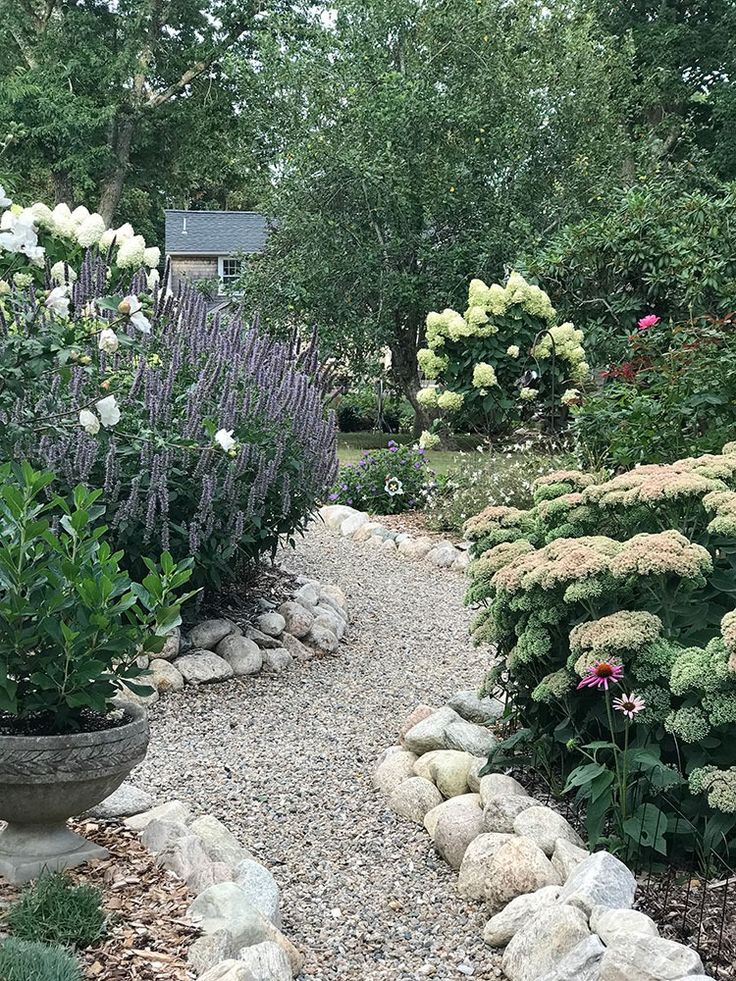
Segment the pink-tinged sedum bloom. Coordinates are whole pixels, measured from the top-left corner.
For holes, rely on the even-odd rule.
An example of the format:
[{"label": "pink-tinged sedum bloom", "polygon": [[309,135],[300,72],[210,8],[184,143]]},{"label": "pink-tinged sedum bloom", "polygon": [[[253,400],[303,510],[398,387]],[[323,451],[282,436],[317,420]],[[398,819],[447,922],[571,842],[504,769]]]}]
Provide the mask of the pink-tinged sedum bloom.
[{"label": "pink-tinged sedum bloom", "polygon": [[653,314],[640,318],[637,325],[640,330],[646,330],[654,326],[660,322],[661,318]]},{"label": "pink-tinged sedum bloom", "polygon": [[646,708],[646,704],[644,700],[633,692],[628,695],[624,694],[613,699],[612,703],[614,710],[621,712],[628,718],[633,720],[635,716]]},{"label": "pink-tinged sedum bloom", "polygon": [[610,684],[614,684],[619,682],[623,676],[623,667],[611,661],[598,661],[587,669],[586,675],[577,686],[578,690],[585,687],[592,687],[601,688],[608,690]]}]

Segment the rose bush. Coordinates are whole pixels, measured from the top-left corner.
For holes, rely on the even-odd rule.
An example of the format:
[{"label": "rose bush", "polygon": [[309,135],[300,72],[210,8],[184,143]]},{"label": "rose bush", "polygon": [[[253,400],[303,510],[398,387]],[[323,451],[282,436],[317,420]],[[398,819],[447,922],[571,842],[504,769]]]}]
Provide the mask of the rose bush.
[{"label": "rose bush", "polygon": [[578,387],[587,381],[589,370],[583,346],[583,334],[570,323],[557,324],[555,311],[546,293],[537,286],[528,284],[518,273],[512,273],[505,287],[495,284],[488,286],[477,278],[470,283],[467,309],[464,315],[450,309],[428,314],[426,334],[427,347],[418,351],[418,363],[423,376],[429,383],[417,393],[418,402],[428,411],[444,419],[460,431],[495,432],[508,430],[523,417],[534,417],[553,429],[566,418],[568,406],[578,398]]},{"label": "rose bush", "polygon": [[681,814],[704,834],[728,836],[736,825],[736,585],[736,444],[728,444],[720,454],[686,458],[669,465],[648,465],[612,478],[570,470],[545,475],[536,480],[534,508],[490,507],[467,523],[466,534],[474,541],[468,602],[480,606],[474,624],[475,640],[496,645],[499,658],[488,681],[507,689],[531,739],[543,744],[557,772],[568,770],[591,743],[611,737],[605,701],[577,691],[580,679],[601,662],[622,668],[622,691],[643,698],[646,708],[634,718],[641,764],[654,767],[646,802],[664,814],[663,842],[670,847],[679,837],[676,814]]}]

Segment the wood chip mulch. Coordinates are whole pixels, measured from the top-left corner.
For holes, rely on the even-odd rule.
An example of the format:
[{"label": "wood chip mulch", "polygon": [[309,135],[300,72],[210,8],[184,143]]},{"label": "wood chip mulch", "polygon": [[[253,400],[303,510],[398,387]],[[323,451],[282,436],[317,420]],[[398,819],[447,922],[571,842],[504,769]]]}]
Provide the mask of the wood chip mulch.
[{"label": "wood chip mulch", "polygon": [[[72,828],[90,840],[107,848],[110,854],[108,859],[88,864],[68,871],[69,878],[76,884],[88,884],[100,889],[108,919],[106,934],[94,945],[78,953],[84,964],[86,977],[92,981],[188,981],[195,976],[186,967],[187,951],[199,931],[186,922],[186,911],[192,899],[185,884],[168,871],[155,865],[154,856],[141,845],[136,834],[115,821],[72,821]],[[18,896],[21,887],[10,885],[0,880],[0,908]]]}]

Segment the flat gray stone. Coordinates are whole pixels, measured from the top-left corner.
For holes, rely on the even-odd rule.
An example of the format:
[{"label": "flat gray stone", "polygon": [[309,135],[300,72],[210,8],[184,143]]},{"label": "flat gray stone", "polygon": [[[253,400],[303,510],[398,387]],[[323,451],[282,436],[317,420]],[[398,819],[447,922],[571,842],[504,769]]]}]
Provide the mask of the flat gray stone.
[{"label": "flat gray stone", "polygon": [[479,790],[484,808],[492,798],[510,796],[528,796],[526,789],[513,777],[498,773],[491,773],[480,777]]},{"label": "flat gray stone", "polygon": [[498,742],[497,738],[490,730],[471,722],[460,720],[447,725],[444,735],[446,748],[465,751],[475,756],[488,756],[495,748]]},{"label": "flat gray stone", "polygon": [[296,661],[303,662],[311,660],[314,656],[314,651],[288,632],[284,632],[280,639],[280,644],[282,648],[287,650]]},{"label": "flat gray stone", "polygon": [[546,886],[560,885],[560,878],[547,857],[538,845],[530,839],[512,836],[510,840],[500,847],[490,863],[488,891],[486,897],[491,909],[496,910],[504,906],[517,896],[535,891]]},{"label": "flat gray stone", "polygon": [[197,938],[190,947],[187,953],[187,966],[198,977],[225,960],[232,957],[234,952],[231,938],[227,930],[219,930],[212,934]]},{"label": "flat gray stone", "polygon": [[214,966],[200,977],[199,981],[255,981],[254,975],[246,964],[238,960],[232,959],[227,959]]},{"label": "flat gray stone", "polygon": [[286,626],[285,618],[279,613],[275,612],[268,612],[260,615],[255,622],[255,627],[262,633],[272,637],[278,637],[284,630]]},{"label": "flat gray stone", "polygon": [[130,817],[124,820],[125,826],[135,831],[143,831],[153,820],[176,822],[186,825],[191,819],[191,811],[188,805],[181,801],[172,800]]},{"label": "flat gray stone", "polygon": [[292,972],[289,960],[283,949],[271,941],[267,941],[242,949],[239,954],[239,958],[249,969],[255,981],[292,981]]},{"label": "flat gray stone", "polygon": [[217,646],[216,654],[229,664],[235,677],[247,676],[258,673],[262,668],[263,658],[261,650],[254,641],[240,635],[227,635]]},{"label": "flat gray stone", "polygon": [[277,927],[281,927],[280,904],[280,890],[273,876],[268,869],[253,859],[244,859],[233,869],[232,878],[244,891],[249,901],[264,916]]},{"label": "flat gray stone", "polygon": [[402,782],[415,776],[414,765],[418,758],[415,754],[399,749],[394,753],[389,755],[379,763],[374,772],[373,779],[374,786],[383,793],[388,795]]},{"label": "flat gray stone", "polygon": [[562,883],[566,881],[572,872],[580,863],[588,858],[590,854],[586,848],[579,847],[563,838],[557,838],[551,858],[552,864],[559,873]]},{"label": "flat gray stone", "polygon": [[318,622],[315,620],[309,632],[304,639],[306,643],[324,653],[334,653],[337,649],[339,645],[339,640],[335,633],[323,622]]},{"label": "flat gray stone", "polygon": [[189,834],[189,830],[183,822],[164,818],[151,820],[143,830],[141,836],[141,842],[146,849],[155,855],[170,847],[175,842]]},{"label": "flat gray stone", "polygon": [[596,905],[616,909],[632,908],[637,883],[630,870],[618,859],[607,851],[600,851],[592,854],[574,869],[561,890],[560,902],[572,905],[582,909],[588,917]]},{"label": "flat gray stone", "polygon": [[538,805],[524,810],[518,814],[514,821],[514,830],[516,834],[532,839],[548,856],[552,855],[557,840],[563,839],[579,847],[584,844],[580,836],[563,816],[549,807]]},{"label": "flat gray stone", "polygon": [[591,935],[582,941],[559,962],[554,970],[540,978],[539,981],[599,981],[602,958],[605,951],[605,947],[597,936]]},{"label": "flat gray stone", "polygon": [[582,911],[573,907],[561,905],[539,909],[513,937],[506,948],[502,962],[502,968],[509,981],[535,981],[556,969],[561,961],[590,936],[586,916]]},{"label": "flat gray stone", "polygon": [[402,740],[406,749],[419,755],[435,750],[458,747],[449,747],[444,735],[451,724],[463,721],[459,715],[452,709],[446,706],[434,711],[420,721],[405,733]]},{"label": "flat gray stone", "polygon": [[314,583],[304,583],[297,591],[294,595],[294,600],[309,610],[318,604],[320,597],[320,592]]},{"label": "flat gray stone", "polygon": [[236,631],[236,625],[227,619],[211,619],[198,624],[190,630],[188,638],[192,648],[197,649],[213,650],[216,645],[226,636]]},{"label": "flat gray stone", "polygon": [[498,699],[487,696],[480,697],[474,690],[465,690],[459,692],[448,701],[448,705],[467,721],[484,725],[496,722],[504,712],[504,703]]},{"label": "flat gray stone", "polygon": [[502,846],[514,838],[510,835],[489,833],[485,832],[477,836],[467,847],[460,866],[457,888],[461,896],[473,899],[487,899],[491,893],[493,860],[496,854]]},{"label": "flat gray stone", "polygon": [[180,652],[181,640],[181,635],[180,628],[176,627],[168,634],[162,650],[156,654],[156,658],[169,661],[175,659]]},{"label": "flat gray stone", "polygon": [[149,810],[153,805],[153,798],[151,794],[134,786],[126,782],[104,800],[85,813],[99,819],[108,819],[133,816]]},{"label": "flat gray stone", "polygon": [[264,649],[274,649],[282,646],[280,639],[268,635],[262,632],[251,625],[247,627],[245,634],[246,638],[256,643],[259,648]]},{"label": "flat gray stone", "polygon": [[275,673],[280,673],[287,670],[292,667],[294,658],[286,648],[280,647],[278,648],[263,650],[263,670]]},{"label": "flat gray stone", "polygon": [[452,544],[441,544],[430,550],[425,556],[427,561],[438,568],[450,568],[459,557],[460,553]]},{"label": "flat gray stone", "polygon": [[614,936],[602,957],[600,981],[678,981],[703,973],[704,968],[700,956],[693,949],[664,938],[634,934]]},{"label": "flat gray stone", "polygon": [[[541,909],[555,905],[560,891],[560,886],[547,886],[528,894],[520,895],[492,917],[487,923],[484,929],[483,938],[486,943],[493,947],[502,947],[508,944],[514,935]],[[478,894],[476,898],[484,898],[485,889]]]},{"label": "flat gray stone", "polygon": [[243,860],[252,858],[251,854],[229,830],[224,824],[212,815],[205,815],[191,822],[189,828],[190,832],[199,836],[210,859],[216,862],[222,862],[233,869]]},{"label": "flat gray stone", "polygon": [[606,945],[610,945],[614,938],[619,935],[634,934],[641,934],[649,936],[659,936],[659,930],[654,920],[640,911],[629,909],[611,909],[601,906],[595,906],[590,915],[590,928],[597,934]]},{"label": "flat gray stone", "polygon": [[186,682],[192,684],[200,684],[217,682],[227,680],[233,676],[233,670],[229,663],[210,650],[198,649],[177,659],[174,663]]},{"label": "flat gray stone", "polygon": [[492,797],[487,803],[484,809],[484,815],[485,831],[509,834],[515,833],[514,823],[518,815],[527,809],[540,805],[530,796],[509,795],[507,796]]}]

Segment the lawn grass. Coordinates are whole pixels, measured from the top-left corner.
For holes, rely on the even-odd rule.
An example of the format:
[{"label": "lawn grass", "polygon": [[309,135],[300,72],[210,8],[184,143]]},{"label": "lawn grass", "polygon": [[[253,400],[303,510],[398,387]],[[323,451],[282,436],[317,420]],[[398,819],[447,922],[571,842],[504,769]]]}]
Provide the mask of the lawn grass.
[{"label": "lawn grass", "polygon": [[[414,438],[409,434],[390,434],[377,432],[338,433],[338,457],[341,465],[354,464],[359,460],[365,450],[372,449],[385,448],[391,439],[402,445],[414,443]],[[476,455],[475,449],[462,451],[458,450],[431,450],[426,453],[430,466],[439,474],[446,474],[454,468],[462,456]],[[477,442],[477,438],[472,438],[474,446]]]}]

